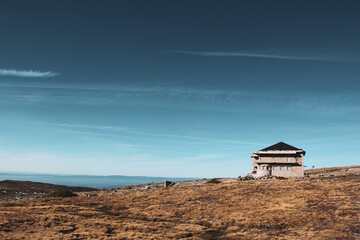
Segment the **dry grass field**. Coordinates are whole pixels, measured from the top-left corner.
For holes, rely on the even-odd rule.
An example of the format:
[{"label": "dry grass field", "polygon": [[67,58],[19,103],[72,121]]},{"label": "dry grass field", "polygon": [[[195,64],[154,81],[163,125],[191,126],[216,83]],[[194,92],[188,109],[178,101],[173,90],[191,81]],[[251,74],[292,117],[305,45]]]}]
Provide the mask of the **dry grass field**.
[{"label": "dry grass field", "polygon": [[360,239],[359,205],[360,201],[360,165],[346,168],[337,168],[333,171],[321,170],[308,170],[309,178],[281,180],[276,179],[247,181],[239,182],[233,179],[220,179],[221,183],[208,184],[204,181],[197,181],[175,185],[174,187],[143,190],[135,189],[121,189],[96,192],[97,196],[86,196],[80,193],[78,197],[64,198],[45,198],[29,200],[5,201],[0,202],[0,239],[182,239],[331,239]]}]

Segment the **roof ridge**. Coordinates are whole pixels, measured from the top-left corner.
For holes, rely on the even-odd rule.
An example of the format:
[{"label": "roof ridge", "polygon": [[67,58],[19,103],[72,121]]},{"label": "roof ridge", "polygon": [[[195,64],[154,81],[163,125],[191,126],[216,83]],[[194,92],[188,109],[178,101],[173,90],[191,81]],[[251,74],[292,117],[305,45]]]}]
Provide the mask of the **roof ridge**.
[{"label": "roof ridge", "polygon": [[280,151],[289,150],[302,150],[286,143],[282,142],[279,142],[270,146],[260,150],[261,151],[269,151],[276,150]]}]

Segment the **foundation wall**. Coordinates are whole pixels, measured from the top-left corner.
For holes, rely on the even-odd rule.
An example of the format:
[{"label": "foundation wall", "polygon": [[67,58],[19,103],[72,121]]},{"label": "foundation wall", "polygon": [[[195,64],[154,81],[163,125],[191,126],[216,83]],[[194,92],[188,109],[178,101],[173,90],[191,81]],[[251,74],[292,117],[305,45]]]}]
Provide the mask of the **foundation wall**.
[{"label": "foundation wall", "polygon": [[266,165],[258,165],[256,169],[256,174],[252,174],[256,177],[260,177],[270,175],[270,176],[287,177],[303,177],[303,167],[301,166],[287,166],[283,165],[279,166],[274,165],[270,166]]}]

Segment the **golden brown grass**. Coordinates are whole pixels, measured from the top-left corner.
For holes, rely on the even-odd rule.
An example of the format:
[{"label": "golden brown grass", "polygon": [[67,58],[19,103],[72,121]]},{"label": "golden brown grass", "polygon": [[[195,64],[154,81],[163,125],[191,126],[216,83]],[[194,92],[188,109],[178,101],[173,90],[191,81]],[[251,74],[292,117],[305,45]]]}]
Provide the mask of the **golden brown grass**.
[{"label": "golden brown grass", "polygon": [[0,239],[147,239],[296,239],[355,239],[360,238],[359,215],[359,191],[360,175],[356,174],[349,175],[295,180],[266,180],[235,182],[224,182],[217,184],[205,184],[197,186],[190,185],[185,188],[173,188],[142,191],[126,190],[97,192],[100,196],[27,200],[0,202]]}]

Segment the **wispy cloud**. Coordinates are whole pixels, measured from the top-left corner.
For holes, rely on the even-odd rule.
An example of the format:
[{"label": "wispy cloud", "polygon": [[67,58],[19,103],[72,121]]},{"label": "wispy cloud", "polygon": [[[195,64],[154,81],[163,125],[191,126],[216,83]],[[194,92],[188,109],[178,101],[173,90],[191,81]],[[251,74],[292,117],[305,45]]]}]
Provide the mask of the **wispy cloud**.
[{"label": "wispy cloud", "polygon": [[8,76],[25,77],[52,77],[57,76],[60,74],[50,71],[45,72],[30,70],[23,70],[5,69],[0,69],[0,75],[4,76]]},{"label": "wispy cloud", "polygon": [[[45,83],[13,82],[0,82],[0,103],[9,104],[20,104],[28,98],[31,101],[26,101],[26,104],[39,102],[72,104],[99,105],[105,104],[133,106],[138,105],[156,107],[167,107],[178,108],[189,107],[192,109],[204,108],[209,109],[209,101],[213,103],[210,108],[213,109],[224,102],[232,104],[247,103],[250,101],[258,101],[258,91],[248,90],[243,90],[233,91],[217,89],[207,89],[159,86],[136,86],[124,85],[78,84],[65,84],[52,82],[51,84]],[[272,92],[265,92],[261,94],[262,98],[275,99],[284,98]],[[221,105],[220,109],[228,111],[228,108],[224,109]]]},{"label": "wispy cloud", "polygon": [[[77,134],[82,133],[92,135],[113,137],[130,138],[139,139],[139,136],[147,138],[156,139],[167,139],[167,141],[183,141],[187,143],[191,142],[193,144],[202,144],[217,145],[222,144],[227,145],[231,144],[237,147],[241,145],[263,146],[265,144],[250,142],[242,141],[238,141],[227,139],[212,138],[199,136],[183,135],[169,133],[165,133],[160,131],[146,131],[138,129],[133,129],[125,127],[107,126],[97,125],[75,124],[52,123],[42,122],[28,122],[26,123],[57,127],[61,128],[62,133],[63,132],[73,133]],[[94,132],[88,130],[99,130],[102,132]],[[74,130],[69,130],[67,129],[76,129]],[[117,133],[121,133],[120,135]]]},{"label": "wispy cloud", "polygon": [[327,114],[334,115],[335,112],[350,113],[359,113],[359,103],[360,99],[357,92],[349,92],[345,94],[321,94],[303,93],[299,94],[288,91],[269,91],[248,89],[240,90],[216,89],[208,89],[161,86],[142,86],[122,85],[112,84],[108,85],[94,84],[81,84],[43,83],[30,83],[27,81],[20,82],[2,81],[0,84],[0,105],[19,104],[33,104],[44,103],[51,104],[92,105],[142,106],[178,109],[208,110],[226,112],[242,113],[249,110],[248,106],[252,106],[251,112],[276,111],[280,109],[275,106],[283,105],[283,109],[287,109],[287,113],[293,113],[295,109],[302,109],[309,114]]},{"label": "wispy cloud", "polygon": [[[19,83],[1,82],[0,87],[26,89],[67,90],[93,91],[100,92],[113,92],[115,97],[128,97],[153,96],[158,95],[176,98],[187,98],[191,96],[194,96],[198,98],[213,98],[217,96],[222,96],[227,98],[236,97],[245,97],[258,96],[258,90],[242,90],[235,91],[216,89],[202,89],[194,88],[172,87],[157,87],[143,86],[143,87],[124,85],[109,85],[91,84],[93,85],[85,84],[80,85],[78,84],[59,84],[55,83],[50,85],[50,84],[39,83],[35,84],[24,83]],[[281,98],[278,93],[264,92],[261,96],[272,98]],[[107,98],[110,93],[106,93]]]},{"label": "wispy cloud", "polygon": [[203,56],[224,57],[242,57],[261,58],[276,59],[285,60],[289,60],[312,61],[317,61],[340,62],[360,62],[354,59],[347,59],[340,57],[326,56],[308,55],[304,56],[300,55],[284,54],[264,53],[258,52],[252,52],[230,51],[190,51],[178,50],[168,51],[168,52],[175,53]]}]

